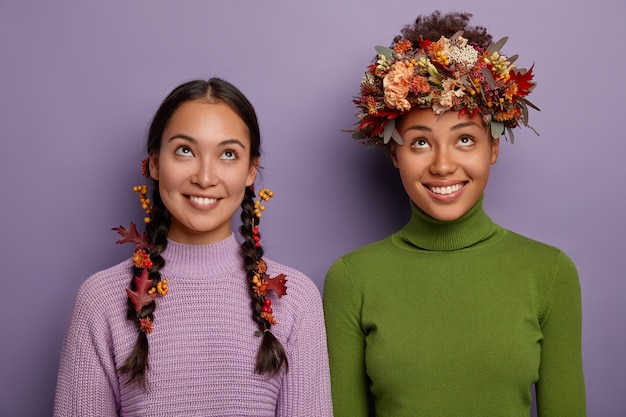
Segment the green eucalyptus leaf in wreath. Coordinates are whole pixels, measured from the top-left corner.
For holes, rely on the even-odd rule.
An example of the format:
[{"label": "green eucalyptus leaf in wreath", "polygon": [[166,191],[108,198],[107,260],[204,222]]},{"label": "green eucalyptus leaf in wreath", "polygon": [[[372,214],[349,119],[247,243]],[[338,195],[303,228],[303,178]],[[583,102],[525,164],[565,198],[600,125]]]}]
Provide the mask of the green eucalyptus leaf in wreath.
[{"label": "green eucalyptus leaf in wreath", "polygon": [[374,149],[378,147],[373,141],[366,141],[364,145],[365,149],[368,150]]},{"label": "green eucalyptus leaf in wreath", "polygon": [[507,127],[508,134],[511,145],[512,144],[514,143],[514,134],[513,130],[509,127]]},{"label": "green eucalyptus leaf in wreath", "polygon": [[356,140],[362,140],[367,138],[360,132],[355,132],[352,134],[352,138]]},{"label": "green eucalyptus leaf in wreath", "polygon": [[498,138],[502,135],[504,131],[504,127],[503,123],[494,121],[491,121],[490,125],[491,129],[491,134],[493,138]]},{"label": "green eucalyptus leaf in wreath", "polygon": [[485,78],[485,80],[489,83],[490,87],[494,89],[496,88],[496,84],[492,74],[491,73],[486,67],[482,67],[481,70],[481,72]]},{"label": "green eucalyptus leaf in wreath", "polygon": [[494,53],[495,52],[499,52],[503,45],[508,41],[508,37],[504,37],[497,41],[498,42],[492,44],[488,47],[488,51],[490,55]]},{"label": "green eucalyptus leaf in wreath", "polygon": [[529,106],[538,111],[540,111],[540,109],[535,105],[529,101],[525,98],[522,98],[522,101],[528,106]]},{"label": "green eucalyptus leaf in wreath", "polygon": [[384,128],[383,137],[383,143],[386,144],[388,143],[392,136],[393,130],[395,130],[395,122],[396,121],[392,120],[388,122],[387,122]]},{"label": "green eucalyptus leaf in wreath", "polygon": [[376,46],[375,49],[378,53],[388,58],[392,57],[393,53],[394,53],[393,49],[383,46]]}]

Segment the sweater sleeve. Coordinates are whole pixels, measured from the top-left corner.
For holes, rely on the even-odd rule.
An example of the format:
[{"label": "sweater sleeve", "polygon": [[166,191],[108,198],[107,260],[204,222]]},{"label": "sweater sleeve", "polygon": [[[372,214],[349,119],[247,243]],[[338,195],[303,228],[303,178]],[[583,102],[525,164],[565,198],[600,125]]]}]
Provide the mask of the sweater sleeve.
[{"label": "sweater sleeve", "polygon": [[302,281],[304,285],[300,288],[288,287],[288,294],[297,306],[296,319],[293,330],[284,346],[287,354],[289,369],[282,379],[276,414],[277,417],[332,417],[332,408],[327,345],[321,297],[318,289],[312,281],[305,277]]},{"label": "sweater sleeve", "polygon": [[95,287],[88,282],[81,286],[77,294],[69,327],[62,349],[58,374],[53,416],[57,417],[84,416],[117,416],[119,392],[114,360],[109,348],[110,339],[102,311],[103,307],[97,305]]},{"label": "sweater sleeve", "polygon": [[338,416],[368,416],[368,381],[365,365],[365,336],[361,324],[361,297],[355,289],[347,265],[340,259],[331,266],[326,276],[324,287],[324,311],[326,319],[331,376],[331,383],[334,413]]},{"label": "sweater sleeve", "polygon": [[541,360],[539,372],[539,380],[536,385],[538,417],[586,417],[586,407],[581,348],[581,294],[578,273],[573,263],[564,253],[560,252],[555,268],[551,290],[549,290],[544,312],[540,322],[543,335],[541,346]]}]

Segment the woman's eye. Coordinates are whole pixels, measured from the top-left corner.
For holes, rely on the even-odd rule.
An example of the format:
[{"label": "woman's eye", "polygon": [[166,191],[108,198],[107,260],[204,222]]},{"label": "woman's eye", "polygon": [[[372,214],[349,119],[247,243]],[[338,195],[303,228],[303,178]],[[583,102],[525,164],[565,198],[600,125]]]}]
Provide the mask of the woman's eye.
[{"label": "woman's eye", "polygon": [[472,137],[466,136],[464,136],[460,138],[458,142],[459,146],[465,147],[466,146],[470,146],[474,144],[475,142]]},{"label": "woman's eye", "polygon": [[418,149],[425,149],[429,148],[429,146],[428,142],[424,139],[418,139],[413,142],[412,147]]},{"label": "woman's eye", "polygon": [[223,152],[220,157],[221,159],[230,160],[234,160],[237,158],[237,154],[235,151],[228,149]]},{"label": "woman's eye", "polygon": [[175,153],[180,156],[193,156],[193,154],[191,150],[188,146],[181,146],[176,149]]}]

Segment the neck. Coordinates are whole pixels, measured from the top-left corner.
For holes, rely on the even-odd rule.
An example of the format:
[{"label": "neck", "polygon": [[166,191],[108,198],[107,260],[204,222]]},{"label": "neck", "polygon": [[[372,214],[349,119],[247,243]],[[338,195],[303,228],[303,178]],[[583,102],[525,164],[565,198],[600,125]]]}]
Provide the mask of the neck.
[{"label": "neck", "polygon": [[228,272],[242,268],[243,263],[240,252],[240,244],[232,233],[230,236],[220,242],[203,245],[196,245],[181,243],[169,240],[167,247],[163,254],[165,262],[164,273],[170,272],[180,275],[191,277],[203,277]]},{"label": "neck", "polygon": [[487,238],[493,234],[497,227],[485,213],[482,206],[483,195],[472,208],[458,219],[451,221],[441,221],[433,218],[423,211],[412,202],[412,218],[400,233],[402,238],[405,243],[427,250],[450,251],[468,247]]}]

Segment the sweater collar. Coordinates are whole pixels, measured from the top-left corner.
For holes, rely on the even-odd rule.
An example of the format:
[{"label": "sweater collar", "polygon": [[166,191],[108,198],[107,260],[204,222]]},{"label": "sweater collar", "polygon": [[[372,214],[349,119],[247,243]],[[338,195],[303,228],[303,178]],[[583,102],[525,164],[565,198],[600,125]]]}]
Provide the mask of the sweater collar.
[{"label": "sweater collar", "polygon": [[488,238],[496,232],[497,227],[487,215],[482,206],[484,196],[481,196],[471,209],[458,219],[451,221],[442,221],[435,219],[424,212],[411,201],[412,216],[409,222],[399,233],[400,240],[406,244],[428,250],[441,251],[450,251],[465,248]]},{"label": "sweater collar", "polygon": [[240,252],[240,245],[232,232],[229,237],[222,241],[216,243],[204,245],[197,245],[185,244],[169,240],[163,255],[165,262],[163,270],[164,275],[168,273],[179,276],[194,277],[202,277],[241,270],[243,261]]}]

